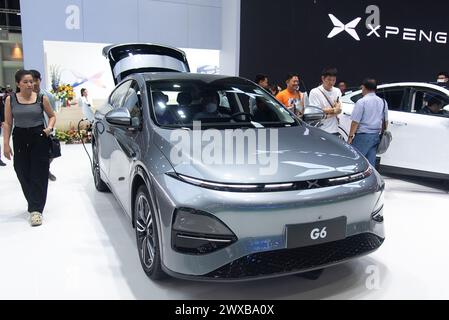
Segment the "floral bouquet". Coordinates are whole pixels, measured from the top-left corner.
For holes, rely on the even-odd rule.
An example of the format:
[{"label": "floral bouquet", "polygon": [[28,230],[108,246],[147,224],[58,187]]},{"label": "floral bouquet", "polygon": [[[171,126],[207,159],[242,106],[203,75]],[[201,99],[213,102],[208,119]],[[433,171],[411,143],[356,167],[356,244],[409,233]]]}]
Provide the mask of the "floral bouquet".
[{"label": "floral bouquet", "polygon": [[50,67],[50,71],[51,83],[52,90],[56,92],[60,82],[61,78],[61,74],[60,67],[55,65],[51,65]]},{"label": "floral bouquet", "polygon": [[54,94],[55,98],[59,100],[65,105],[66,102],[74,100],[75,94],[72,86],[67,84],[62,84],[57,87],[56,90],[54,90],[50,91]]}]

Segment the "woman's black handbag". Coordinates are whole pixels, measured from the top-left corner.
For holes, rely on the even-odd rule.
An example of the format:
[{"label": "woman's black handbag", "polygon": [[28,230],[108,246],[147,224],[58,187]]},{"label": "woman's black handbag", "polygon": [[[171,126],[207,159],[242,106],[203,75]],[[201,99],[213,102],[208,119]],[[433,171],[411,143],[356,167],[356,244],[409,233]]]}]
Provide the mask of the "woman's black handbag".
[{"label": "woman's black handbag", "polygon": [[56,158],[61,157],[61,149],[60,142],[55,136],[51,135],[48,137],[49,141],[49,158],[52,159]]},{"label": "woman's black handbag", "polygon": [[[49,158],[52,159],[56,158],[61,157],[61,149],[60,142],[54,135],[50,134],[48,138],[49,144]],[[44,122],[45,126],[47,126],[46,121],[43,103],[43,95],[40,94],[38,99],[39,99],[41,107],[43,112]]]}]

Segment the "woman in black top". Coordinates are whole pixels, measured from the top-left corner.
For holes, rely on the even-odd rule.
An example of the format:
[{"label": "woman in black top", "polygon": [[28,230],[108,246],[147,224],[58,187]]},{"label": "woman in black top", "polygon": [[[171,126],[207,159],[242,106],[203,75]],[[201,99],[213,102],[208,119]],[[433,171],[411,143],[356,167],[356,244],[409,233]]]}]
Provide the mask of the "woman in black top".
[{"label": "woman in black top", "polygon": [[[48,184],[49,162],[49,142],[48,137],[52,131],[56,122],[56,118],[52,108],[47,97],[39,95],[33,91],[33,78],[31,72],[24,70],[19,70],[15,76],[18,89],[18,93],[10,95],[5,102],[4,145],[3,151],[6,158],[10,160],[14,154],[14,167],[25,197],[28,203],[28,211],[31,215],[31,226],[38,226],[42,224],[42,215],[46,201]],[[14,123],[14,129],[12,133],[14,149],[13,153],[10,146],[11,129]],[[44,119],[43,110],[49,118],[48,125],[45,124]]]}]

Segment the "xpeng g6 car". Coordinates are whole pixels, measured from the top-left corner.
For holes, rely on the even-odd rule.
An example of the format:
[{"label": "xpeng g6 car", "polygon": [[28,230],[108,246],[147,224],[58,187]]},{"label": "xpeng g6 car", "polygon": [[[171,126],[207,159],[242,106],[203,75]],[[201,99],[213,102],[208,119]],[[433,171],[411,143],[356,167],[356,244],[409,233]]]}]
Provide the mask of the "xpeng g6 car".
[{"label": "xpeng g6 car", "polygon": [[384,240],[383,203],[384,182],[380,176],[357,151],[343,141],[297,119],[269,94],[253,83],[242,78],[190,73],[185,54],[177,49],[147,44],[128,44],[106,47],[103,54],[109,59],[117,86],[110,96],[107,104],[97,111],[93,135],[93,173],[96,188],[100,191],[111,190],[125,211],[131,218],[136,234],[137,248],[144,271],[151,279],[158,279],[166,274],[180,278],[216,281],[230,281],[256,279],[300,273],[320,269],[371,253],[380,247]]}]

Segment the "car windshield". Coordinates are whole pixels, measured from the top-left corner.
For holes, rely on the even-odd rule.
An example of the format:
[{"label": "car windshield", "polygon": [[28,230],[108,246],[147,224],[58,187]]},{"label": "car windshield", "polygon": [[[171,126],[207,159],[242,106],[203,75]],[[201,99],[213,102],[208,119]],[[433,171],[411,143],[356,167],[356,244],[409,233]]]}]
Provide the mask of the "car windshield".
[{"label": "car windshield", "polygon": [[216,129],[247,127],[262,128],[296,126],[300,124],[278,101],[258,86],[237,78],[228,78],[214,81],[210,83],[198,80],[160,81],[147,82],[148,90],[152,102],[154,119],[159,126],[176,128],[183,127],[193,127],[194,122],[201,122],[201,126],[207,128],[218,128]]}]

